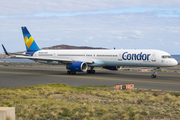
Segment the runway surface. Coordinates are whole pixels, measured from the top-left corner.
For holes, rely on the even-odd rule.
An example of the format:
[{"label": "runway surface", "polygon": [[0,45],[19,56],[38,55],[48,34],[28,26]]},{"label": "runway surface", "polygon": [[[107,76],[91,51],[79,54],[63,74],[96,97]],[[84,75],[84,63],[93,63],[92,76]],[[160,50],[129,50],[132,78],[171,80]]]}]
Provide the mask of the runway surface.
[{"label": "runway surface", "polygon": [[67,75],[66,73],[66,69],[61,67],[45,66],[22,67],[12,66],[6,66],[0,65],[0,88],[29,86],[41,84],[56,83],[60,83],[67,84],[70,86],[94,85],[100,85],[115,86],[115,84],[122,84],[133,83],[135,84],[135,88],[152,89],[163,90],[180,91],[180,73],[172,73],[158,72],[157,77],[158,78],[154,78],[154,79],[150,77],[152,73],[153,72],[149,72],[127,71],[116,71],[100,70],[96,70],[96,74],[78,73],[75,75]]}]

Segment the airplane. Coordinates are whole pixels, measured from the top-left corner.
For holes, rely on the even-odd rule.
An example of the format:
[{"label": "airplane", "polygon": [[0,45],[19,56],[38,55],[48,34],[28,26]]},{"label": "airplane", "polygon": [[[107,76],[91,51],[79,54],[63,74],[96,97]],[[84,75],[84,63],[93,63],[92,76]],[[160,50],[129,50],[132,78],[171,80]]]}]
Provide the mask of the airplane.
[{"label": "airplane", "polygon": [[141,49],[137,50],[131,49],[115,49],[111,50],[105,49],[101,50],[97,49],[89,50],[84,49],[72,50],[62,50],[64,49],[58,50],[41,50],[38,46],[26,27],[22,27],[21,26],[23,35],[26,48],[26,52],[22,54],[16,54],[8,53],[3,45],[2,46],[6,55],[10,55],[15,57],[18,58],[26,58],[40,63],[58,65],[62,64],[66,65],[67,70],[67,74],[76,74],[76,72],[80,72],[95,73],[94,67],[101,67],[108,70],[120,70],[123,66],[127,66],[148,67],[152,67],[153,69],[153,73],[150,78],[156,78],[157,73],[157,69],[161,67],[170,67],[178,65],[178,62],[168,53],[164,51],[159,50],[147,49]]}]

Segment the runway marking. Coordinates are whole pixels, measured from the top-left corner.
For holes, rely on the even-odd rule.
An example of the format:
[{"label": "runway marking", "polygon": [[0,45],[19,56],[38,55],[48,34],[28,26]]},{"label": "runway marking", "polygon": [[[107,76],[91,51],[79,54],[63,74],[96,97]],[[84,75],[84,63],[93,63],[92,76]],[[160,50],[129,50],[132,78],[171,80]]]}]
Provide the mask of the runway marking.
[{"label": "runway marking", "polygon": [[[129,74],[138,75],[149,75],[150,77],[151,73],[152,72],[147,72],[149,73],[145,72],[133,71],[129,71],[129,73],[125,73],[124,71],[120,71],[115,72],[114,71],[112,72],[108,72],[104,71],[104,73],[117,73],[118,72],[119,75],[119,73],[126,74],[131,75]],[[179,75],[168,75],[162,74],[164,75],[156,74],[159,76],[167,76],[180,77],[180,73]],[[136,72],[137,73],[132,73],[132,72]],[[169,73],[171,72],[166,72]],[[142,73],[144,74],[139,74]],[[159,73],[161,73],[160,71]],[[177,74],[176,72],[175,74]],[[127,72],[128,72],[128,71],[127,70]]]},{"label": "runway marking", "polygon": [[[48,70],[53,70],[64,71],[68,70],[63,67],[54,67],[50,66],[52,67],[45,67],[47,66],[40,68],[36,67],[30,68],[32,67],[26,68],[14,68],[10,67],[12,68],[9,67],[8,68],[12,69],[25,69],[30,70],[28,69],[39,70],[47,70],[47,69],[44,68],[48,68]],[[151,72],[146,73],[148,72],[144,72],[143,73],[143,74],[139,74],[143,72],[137,71],[138,72],[140,73],[133,73],[132,72],[135,72],[133,71],[128,71],[130,72],[132,73],[126,73],[125,72],[127,71],[113,71],[109,72],[111,71],[101,70],[97,70],[99,71],[103,71],[105,73],[116,73],[120,74],[118,73],[126,74],[141,75],[149,75],[150,77],[151,73]],[[158,76],[167,76],[180,77],[180,73],[179,75],[164,75],[166,74],[162,75],[158,74]],[[60,69],[64,69],[65,70],[60,70]],[[6,68],[8,67],[2,67],[5,68]],[[35,68],[37,69],[32,69]],[[161,73],[160,71],[159,73]],[[167,73],[169,73],[168,71]]]},{"label": "runway marking", "polygon": [[[0,66],[0,68],[4,68],[13,69],[27,69],[27,70],[31,69],[36,70],[34,69],[38,70],[45,70],[46,67],[47,68],[50,70],[52,70],[59,69],[57,70],[61,69],[65,69],[66,71],[66,68],[64,67],[55,67],[49,66],[51,67],[43,66],[45,67],[41,66],[39,67],[37,66],[33,67],[35,66],[23,68],[11,67],[4,67]],[[43,68],[44,68],[44,69],[43,69]]]},{"label": "runway marking", "polygon": [[[180,75],[160,75],[160,74],[157,74],[159,76],[160,75],[160,76],[173,76],[173,77],[180,77]],[[148,74],[148,73],[138,74],[138,75],[151,75],[151,73]],[[123,73],[123,74],[134,74],[137,75],[137,73],[133,73],[131,72],[131,73]],[[170,72],[167,72],[167,73],[170,73]],[[161,73],[161,72],[158,72]],[[141,72],[142,73],[142,72]],[[152,72],[153,73],[153,72]]]},{"label": "runway marking", "polygon": [[76,78],[92,79],[109,80],[113,80],[122,81],[137,82],[153,83],[170,84],[175,84],[178,85],[176,84],[180,85],[180,83],[175,83],[165,82],[149,81],[135,80],[130,80],[120,79],[106,78],[101,78],[87,77],[77,76],[63,75],[54,75],[40,74],[27,73],[23,72],[8,72],[0,71],[0,73],[9,74],[21,74],[30,75],[45,76],[59,77],[63,77]]}]

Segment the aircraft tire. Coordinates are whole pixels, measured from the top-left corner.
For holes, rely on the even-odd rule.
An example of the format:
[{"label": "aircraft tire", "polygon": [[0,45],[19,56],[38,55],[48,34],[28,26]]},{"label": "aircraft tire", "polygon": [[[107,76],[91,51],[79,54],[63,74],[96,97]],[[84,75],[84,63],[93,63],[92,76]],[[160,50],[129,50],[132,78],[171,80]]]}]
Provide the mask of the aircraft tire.
[{"label": "aircraft tire", "polygon": [[67,71],[67,74],[76,74],[76,71]]},{"label": "aircraft tire", "polygon": [[95,70],[87,70],[87,73],[90,74],[90,73],[93,74],[95,73]]},{"label": "aircraft tire", "polygon": [[72,74],[76,74],[76,71],[72,71]]},{"label": "aircraft tire", "polygon": [[156,75],[152,74],[154,75],[151,75],[151,78],[156,78]]}]

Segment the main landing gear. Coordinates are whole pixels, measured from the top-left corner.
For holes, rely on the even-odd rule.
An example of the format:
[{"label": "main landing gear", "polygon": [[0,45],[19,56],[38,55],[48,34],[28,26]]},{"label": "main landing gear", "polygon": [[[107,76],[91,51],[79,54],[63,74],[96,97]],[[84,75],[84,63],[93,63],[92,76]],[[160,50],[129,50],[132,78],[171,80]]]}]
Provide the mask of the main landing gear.
[{"label": "main landing gear", "polygon": [[87,73],[89,74],[92,73],[90,74],[95,74],[95,70],[94,69],[93,71],[94,67],[90,67],[90,70],[87,70]]},{"label": "main landing gear", "polygon": [[156,70],[160,68],[159,67],[155,67],[154,69],[153,67],[153,75],[152,73],[151,78],[156,78],[156,74],[157,74]]},{"label": "main landing gear", "polygon": [[76,71],[67,71],[67,74],[76,74]]}]

